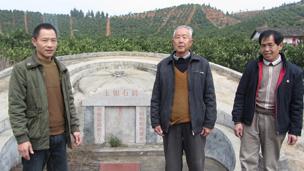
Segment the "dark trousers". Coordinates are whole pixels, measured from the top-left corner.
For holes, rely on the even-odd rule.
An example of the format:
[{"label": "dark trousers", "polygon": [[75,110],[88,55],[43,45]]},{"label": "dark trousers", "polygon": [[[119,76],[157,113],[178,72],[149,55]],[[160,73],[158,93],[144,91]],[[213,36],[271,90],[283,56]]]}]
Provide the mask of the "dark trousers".
[{"label": "dark trousers", "polygon": [[23,171],[42,171],[46,164],[47,166],[47,170],[50,171],[68,171],[67,161],[66,146],[66,138],[64,134],[59,135],[51,136],[50,137],[50,148],[46,150],[34,150],[34,154],[30,155],[30,160],[26,160],[22,158]]},{"label": "dark trousers", "polygon": [[205,153],[204,149],[206,141],[205,137],[201,135],[193,135],[190,124],[189,123],[185,124],[180,124],[174,125],[169,127],[168,133],[165,134],[163,138],[165,156],[166,164],[166,171],[182,171],[183,163],[182,159],[183,151],[185,151],[187,164],[190,171],[203,171],[204,169]]}]

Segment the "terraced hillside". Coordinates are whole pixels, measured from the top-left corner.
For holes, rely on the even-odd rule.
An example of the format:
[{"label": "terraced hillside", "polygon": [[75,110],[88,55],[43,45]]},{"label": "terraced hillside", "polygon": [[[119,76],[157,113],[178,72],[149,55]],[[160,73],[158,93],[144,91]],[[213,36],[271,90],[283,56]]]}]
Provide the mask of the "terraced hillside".
[{"label": "terraced hillside", "polygon": [[243,33],[250,34],[256,27],[267,26],[271,27],[286,26],[304,26],[304,0],[297,3],[285,4],[280,7],[274,8],[268,10],[254,11],[249,11],[232,14],[225,13],[208,5],[188,4],[138,13],[131,13],[126,15],[116,16],[112,16],[99,11],[95,13],[92,10],[85,13],[81,10],[74,9],[70,11],[70,15],[56,14],[42,14],[38,12],[27,12],[15,10],[0,10],[0,33],[4,34],[12,31],[15,29],[21,29],[30,33],[34,26],[41,22],[49,22],[55,25],[59,31],[61,37],[105,37],[106,18],[110,16],[111,35],[115,37],[135,37],[158,36],[170,36],[172,31],[177,25],[186,24],[191,26],[195,29],[197,33],[204,35],[216,35],[209,33],[214,33],[226,35],[232,33]]}]

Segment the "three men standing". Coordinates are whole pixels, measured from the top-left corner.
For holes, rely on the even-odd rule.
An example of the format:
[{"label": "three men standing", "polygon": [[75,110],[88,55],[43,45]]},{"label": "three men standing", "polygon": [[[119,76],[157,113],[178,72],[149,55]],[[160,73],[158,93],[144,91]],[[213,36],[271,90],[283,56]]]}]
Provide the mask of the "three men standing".
[{"label": "three men standing", "polygon": [[[32,42],[36,50],[31,57],[14,66],[11,76],[9,91],[9,114],[12,128],[18,144],[18,149],[22,156],[23,171],[32,170],[42,171],[46,163],[49,171],[54,170],[67,171],[66,144],[71,144],[70,134],[74,136],[76,146],[80,145],[81,141],[78,118],[76,116],[73,94],[68,71],[65,66],[54,57],[57,46],[57,31],[51,24],[43,23],[35,27],[32,38]],[[280,148],[287,132],[290,145],[297,143],[297,136],[301,136],[303,111],[303,73],[302,69],[286,60],[284,54],[279,52],[283,46],[283,35],[270,29],[261,34],[259,39],[261,55],[259,59],[248,63],[239,84],[236,94],[232,113],[235,124],[235,135],[241,138],[240,158],[242,170],[254,171],[258,169],[259,153],[261,148],[265,170],[278,170],[278,162],[280,155]],[[162,60],[157,66],[157,71],[151,98],[151,123],[155,132],[163,138],[166,166],[166,171],[182,171],[182,155],[185,150],[189,171],[204,171],[206,137],[214,127],[217,116],[215,91],[210,67],[208,61],[204,58],[193,54],[190,50],[193,42],[192,37],[193,31],[191,27],[183,25],[175,29],[172,40],[174,51],[170,56]]]},{"label": "three men standing", "polygon": [[287,61],[284,54],[280,52],[283,47],[283,37],[279,32],[272,30],[262,32],[259,38],[260,50],[261,55],[258,60],[251,61],[247,64],[237,89],[232,113],[235,124],[234,132],[236,136],[241,138],[240,160],[242,171],[258,171],[259,152],[261,151],[263,159],[264,170],[271,171],[278,171],[278,162],[280,155],[281,146],[287,132],[288,134],[288,144],[292,145],[297,142],[297,136],[301,136],[303,112],[303,72],[301,68]]},{"label": "three men standing", "polygon": [[206,141],[206,137],[214,127],[216,119],[216,100],[212,75],[208,61],[204,58],[193,54],[190,50],[193,41],[192,36],[193,31],[191,27],[183,25],[176,28],[174,32],[172,41],[175,51],[168,57],[162,60],[157,66],[157,71],[151,98],[151,123],[154,130],[158,135],[163,136],[164,149],[166,164],[166,171],[182,171],[182,157],[183,151],[185,151],[188,167],[190,171],[203,171],[204,167],[205,153],[204,149]]}]

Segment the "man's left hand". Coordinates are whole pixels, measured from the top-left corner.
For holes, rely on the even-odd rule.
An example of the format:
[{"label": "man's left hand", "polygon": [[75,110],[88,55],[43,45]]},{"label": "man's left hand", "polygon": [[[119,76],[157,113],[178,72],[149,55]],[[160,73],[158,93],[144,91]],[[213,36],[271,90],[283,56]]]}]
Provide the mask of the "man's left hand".
[{"label": "man's left hand", "polygon": [[212,129],[204,127],[201,133],[201,135],[205,136],[205,137],[209,135],[209,134],[212,130]]},{"label": "man's left hand", "polygon": [[290,145],[294,145],[297,141],[298,137],[297,136],[292,134],[288,134],[288,138],[287,143]]},{"label": "man's left hand", "polygon": [[75,145],[78,146],[81,144],[81,136],[80,132],[73,132],[74,142],[75,140]]}]

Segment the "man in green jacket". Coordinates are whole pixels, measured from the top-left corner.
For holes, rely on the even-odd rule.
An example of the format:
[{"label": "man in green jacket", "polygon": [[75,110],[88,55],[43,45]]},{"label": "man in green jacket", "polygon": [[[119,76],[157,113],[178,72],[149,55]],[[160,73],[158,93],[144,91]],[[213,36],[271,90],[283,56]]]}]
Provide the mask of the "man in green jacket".
[{"label": "man in green jacket", "polygon": [[81,138],[79,128],[79,121],[76,115],[71,85],[69,75],[67,68],[54,57],[57,46],[57,31],[51,24],[45,23],[41,23],[34,29],[32,37],[32,44],[36,48],[32,56],[15,65],[12,71],[9,88],[9,113],[10,121],[13,132],[18,144],[18,150],[22,157],[23,171],[42,171],[47,164],[47,171],[68,171],[66,149],[66,145],[72,146],[70,135],[73,135],[75,146],[79,146],[81,142]]}]

